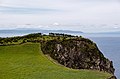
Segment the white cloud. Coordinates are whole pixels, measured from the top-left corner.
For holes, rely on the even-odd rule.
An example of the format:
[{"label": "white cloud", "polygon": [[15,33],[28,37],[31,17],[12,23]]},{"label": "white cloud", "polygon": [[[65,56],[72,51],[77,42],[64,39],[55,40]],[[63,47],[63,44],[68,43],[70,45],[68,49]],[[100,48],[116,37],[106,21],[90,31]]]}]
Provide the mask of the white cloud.
[{"label": "white cloud", "polygon": [[60,24],[56,22],[52,24],[54,25],[52,26],[59,26]]},{"label": "white cloud", "polygon": [[45,13],[55,12],[56,10],[55,9],[51,9],[39,8],[32,8],[18,7],[7,7],[3,6],[1,7],[0,8],[0,13],[7,14],[37,14],[42,13],[40,14]]},{"label": "white cloud", "polygon": [[120,28],[116,26],[113,28],[117,29]]}]

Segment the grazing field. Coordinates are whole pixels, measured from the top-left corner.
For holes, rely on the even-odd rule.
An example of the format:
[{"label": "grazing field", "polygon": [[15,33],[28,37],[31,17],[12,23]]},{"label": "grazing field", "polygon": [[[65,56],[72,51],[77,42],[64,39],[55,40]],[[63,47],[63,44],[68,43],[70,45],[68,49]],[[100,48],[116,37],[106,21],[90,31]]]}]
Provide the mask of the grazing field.
[{"label": "grazing field", "polygon": [[36,43],[27,43],[25,44],[20,45],[6,46],[0,46],[0,79],[105,79],[112,75],[110,75],[110,74],[97,71],[85,70],[75,70],[67,68],[58,64],[52,63],[54,62],[45,56],[43,54],[40,48],[40,44]]}]

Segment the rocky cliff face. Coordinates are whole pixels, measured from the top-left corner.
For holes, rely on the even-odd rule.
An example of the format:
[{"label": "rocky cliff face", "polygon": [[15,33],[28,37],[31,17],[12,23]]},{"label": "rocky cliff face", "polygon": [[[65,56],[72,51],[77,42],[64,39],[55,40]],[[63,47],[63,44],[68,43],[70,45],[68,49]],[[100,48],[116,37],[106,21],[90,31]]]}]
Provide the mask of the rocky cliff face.
[{"label": "rocky cliff face", "polygon": [[67,67],[75,69],[87,69],[98,70],[107,72],[111,74],[114,74],[114,70],[112,61],[108,60],[110,59],[105,58],[103,54],[101,53],[96,44],[89,40],[90,39],[80,38],[76,39],[78,38],[74,39],[62,40],[53,40],[45,42],[42,43],[42,50],[44,54],[48,54],[49,55],[54,59],[56,60],[61,64]]}]

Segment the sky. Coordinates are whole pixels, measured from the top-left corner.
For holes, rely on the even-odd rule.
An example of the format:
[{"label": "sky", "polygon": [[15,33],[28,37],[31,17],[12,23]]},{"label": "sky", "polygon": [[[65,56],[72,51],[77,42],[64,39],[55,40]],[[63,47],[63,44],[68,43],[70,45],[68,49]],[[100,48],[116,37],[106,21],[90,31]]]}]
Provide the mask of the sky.
[{"label": "sky", "polygon": [[24,28],[32,28],[49,29],[70,30],[74,30],[86,32],[101,32],[116,31],[120,31],[120,0],[0,0],[0,29],[5,29]]}]

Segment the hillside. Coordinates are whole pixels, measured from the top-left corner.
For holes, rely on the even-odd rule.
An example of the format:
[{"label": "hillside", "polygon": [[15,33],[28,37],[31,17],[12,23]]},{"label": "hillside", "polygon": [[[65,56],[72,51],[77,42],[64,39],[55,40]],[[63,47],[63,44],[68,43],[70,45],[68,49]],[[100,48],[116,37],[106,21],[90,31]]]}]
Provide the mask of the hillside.
[{"label": "hillside", "polygon": [[36,43],[27,43],[25,44],[18,45],[6,46],[0,46],[0,79],[89,79],[105,79],[111,76],[110,74],[103,72],[101,72],[93,70],[76,70],[67,68],[58,64],[54,63],[54,61],[49,59],[49,58],[44,55],[40,49],[40,44]]},{"label": "hillside", "polygon": [[97,70],[107,72],[114,75],[114,70],[112,61],[111,61],[108,59],[104,57],[104,56],[98,48],[96,44],[92,41],[88,39],[82,38],[77,38],[73,39],[59,40],[52,40],[45,42],[42,43],[42,50],[44,54],[48,54],[49,55],[54,59],[58,61],[58,63],[59,63],[67,67],[75,69],[86,69]]}]

